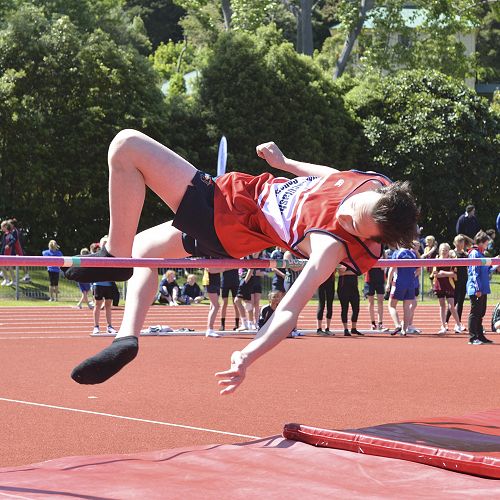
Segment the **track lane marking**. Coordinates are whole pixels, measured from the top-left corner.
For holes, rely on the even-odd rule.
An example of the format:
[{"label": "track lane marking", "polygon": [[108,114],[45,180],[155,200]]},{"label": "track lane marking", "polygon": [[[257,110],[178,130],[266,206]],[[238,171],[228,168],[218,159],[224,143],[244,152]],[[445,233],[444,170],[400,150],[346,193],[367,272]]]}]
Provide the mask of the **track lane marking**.
[{"label": "track lane marking", "polygon": [[125,416],[93,411],[46,404],[0,397],[0,401],[39,407],[62,410],[67,411],[102,416],[119,419],[153,424],[199,431],[238,437],[254,439],[262,439],[262,437],[229,432],[206,428],[159,421]]}]

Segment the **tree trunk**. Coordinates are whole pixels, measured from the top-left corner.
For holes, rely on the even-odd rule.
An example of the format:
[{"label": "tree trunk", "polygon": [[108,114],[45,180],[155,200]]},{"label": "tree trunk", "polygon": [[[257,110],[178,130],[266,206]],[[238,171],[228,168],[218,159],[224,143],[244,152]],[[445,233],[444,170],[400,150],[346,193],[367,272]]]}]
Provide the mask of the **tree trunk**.
[{"label": "tree trunk", "polygon": [[374,0],[361,0],[361,6],[358,21],[352,30],[348,34],[341,55],[337,61],[335,70],[333,76],[334,80],[340,77],[344,72],[351,53],[355,43],[362,29],[368,11],[374,7]]},{"label": "tree trunk", "polygon": [[232,11],[231,9],[230,0],[222,0],[221,5],[222,3],[222,11],[224,19],[224,26],[226,31],[229,31],[231,24]]},{"label": "tree trunk", "polygon": [[300,52],[306,55],[311,56],[313,55],[313,41],[312,18],[312,0],[301,0],[300,5],[301,5],[300,12],[300,16],[301,44],[301,48]]}]

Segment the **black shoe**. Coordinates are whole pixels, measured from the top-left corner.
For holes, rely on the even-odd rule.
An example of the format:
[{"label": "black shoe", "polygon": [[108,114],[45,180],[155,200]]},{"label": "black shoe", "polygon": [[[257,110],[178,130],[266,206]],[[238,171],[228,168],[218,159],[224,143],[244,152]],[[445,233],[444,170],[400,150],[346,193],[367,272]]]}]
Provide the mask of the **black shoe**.
[{"label": "black shoe", "polygon": [[486,344],[491,344],[495,342],[487,338],[483,335],[478,337],[480,341],[481,341]]},{"label": "black shoe", "polygon": [[398,334],[399,333],[401,333],[402,329],[401,327],[397,327],[394,331],[389,334],[392,336],[394,336]]},{"label": "black shoe", "polygon": [[[129,280],[132,276],[133,272],[133,268],[125,268],[85,267],[75,267],[65,268],[63,267],[62,269],[67,279],[83,283],[90,283],[104,281],[113,281],[117,282]],[[88,255],[86,257],[103,257],[114,258],[107,251],[104,245],[97,253]]]},{"label": "black shoe", "polygon": [[352,328],[351,330],[351,334],[354,334],[360,336],[364,336],[364,334],[360,332],[355,328]]},{"label": "black shoe", "polygon": [[352,336],[350,332],[349,333],[348,329],[344,329],[344,336]]}]

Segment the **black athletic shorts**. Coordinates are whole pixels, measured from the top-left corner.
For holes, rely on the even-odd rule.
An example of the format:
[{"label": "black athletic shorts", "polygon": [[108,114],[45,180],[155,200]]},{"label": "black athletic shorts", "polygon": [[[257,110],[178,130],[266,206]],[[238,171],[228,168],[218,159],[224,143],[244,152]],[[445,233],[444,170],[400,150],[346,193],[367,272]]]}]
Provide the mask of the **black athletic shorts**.
[{"label": "black athletic shorts", "polygon": [[240,284],[237,291],[237,297],[242,299],[246,301],[250,301],[251,299],[251,289],[249,283],[247,283],[243,280],[241,280]]},{"label": "black athletic shorts", "polygon": [[214,198],[215,184],[214,180],[210,175],[200,171],[197,171],[192,180],[192,185],[188,186],[176,213],[173,222],[173,226],[183,232],[182,239],[184,248],[191,256],[200,257],[231,258],[223,247],[216,233],[214,225]]},{"label": "black athletic shorts", "polygon": [[112,286],[111,286],[94,285],[93,290],[94,299],[99,301],[104,299],[108,300],[112,300],[114,297],[114,291]]},{"label": "black athletic shorts", "polygon": [[234,287],[223,287],[221,290],[221,294],[222,298],[228,298],[229,296],[229,292],[231,292],[233,300],[237,296],[238,290],[238,286]]},{"label": "black athletic shorts", "polygon": [[58,286],[59,282],[60,273],[57,271],[58,272],[52,271],[48,271],[50,286]]}]

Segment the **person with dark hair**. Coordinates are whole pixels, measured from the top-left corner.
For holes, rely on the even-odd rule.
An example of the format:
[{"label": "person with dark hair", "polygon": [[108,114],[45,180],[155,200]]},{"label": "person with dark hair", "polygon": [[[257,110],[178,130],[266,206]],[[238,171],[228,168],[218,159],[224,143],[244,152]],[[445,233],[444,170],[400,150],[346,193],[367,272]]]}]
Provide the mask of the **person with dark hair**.
[{"label": "person with dark hair", "polygon": [[467,205],[465,212],[458,219],[456,225],[456,234],[463,234],[473,239],[477,233],[480,229],[480,225],[477,218],[475,214],[475,205]]},{"label": "person with dark hair", "polygon": [[[217,374],[222,395],[231,393],[243,382],[247,368],[286,337],[295,325],[300,312],[316,290],[340,263],[360,275],[369,270],[382,255],[382,243],[411,242],[415,234],[418,210],[408,182],[392,182],[381,174],[354,170],[344,171],[288,159],[272,141],[257,146],[257,154],[271,166],[297,176],[290,179],[266,173],[256,176],[232,171],[215,179],[199,170],[167,147],[137,131],[124,129],[113,140],[109,148],[110,223],[108,243],[97,255],[101,257],[159,257],[182,258],[190,255],[237,259],[272,246],[279,246],[308,261],[297,279],[277,308],[276,312],[245,348],[232,353],[230,369]],[[137,266],[130,281],[122,325],[117,337],[110,346],[79,364],[72,372],[72,379],[81,384],[103,383],[134,359],[138,352],[138,336],[155,293],[157,284],[156,271]],[[151,188],[175,213],[174,220],[136,234],[147,186]],[[77,281],[128,280],[132,275],[132,268],[72,267],[66,271],[66,276]]]},{"label": "person with dark hair", "polygon": [[[365,335],[357,330],[357,321],[359,316],[360,304],[360,296],[358,288],[358,276],[351,270],[341,266],[339,269],[339,275],[337,293],[341,307],[341,319],[344,330],[344,336],[352,336],[352,334],[362,336]],[[348,326],[348,318],[349,304],[351,307],[351,327],[350,332]]]},{"label": "person with dark hair", "polygon": [[[317,323],[317,333],[320,335],[335,335],[330,329],[333,312],[333,304],[335,292],[335,272],[333,272],[329,278],[319,286],[318,291]],[[326,326],[325,330],[322,329],[325,306],[326,306]]]},{"label": "person with dark hair", "polygon": [[[489,344],[494,342],[484,336],[483,320],[487,306],[487,295],[491,292],[489,278],[489,271],[488,266],[482,266],[474,265],[468,267],[467,293],[469,297],[471,305],[468,321],[469,339],[469,344],[476,345]],[[484,252],[487,247],[490,240],[489,236],[483,231],[479,231],[474,238],[474,245],[469,252],[469,258],[484,258]]]}]

